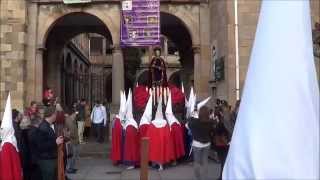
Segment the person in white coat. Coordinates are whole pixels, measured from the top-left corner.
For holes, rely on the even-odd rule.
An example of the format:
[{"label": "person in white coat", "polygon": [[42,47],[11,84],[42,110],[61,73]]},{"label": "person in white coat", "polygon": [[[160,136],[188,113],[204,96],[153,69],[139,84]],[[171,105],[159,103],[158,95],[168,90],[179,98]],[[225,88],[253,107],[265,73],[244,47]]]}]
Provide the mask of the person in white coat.
[{"label": "person in white coat", "polygon": [[93,126],[94,130],[94,134],[97,139],[96,139],[98,143],[103,143],[104,139],[103,132],[103,128],[105,127],[107,120],[106,110],[104,106],[98,101],[97,100],[96,104],[93,109],[91,115],[91,119]]}]

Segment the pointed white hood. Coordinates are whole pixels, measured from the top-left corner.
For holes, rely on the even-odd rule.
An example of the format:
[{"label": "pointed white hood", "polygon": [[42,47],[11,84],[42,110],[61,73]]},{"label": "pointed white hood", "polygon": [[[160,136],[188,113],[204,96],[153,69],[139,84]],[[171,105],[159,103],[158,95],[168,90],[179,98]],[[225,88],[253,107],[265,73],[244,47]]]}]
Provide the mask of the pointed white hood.
[{"label": "pointed white hood", "polygon": [[180,124],[180,123],[176,118],[173,113],[172,108],[172,102],[171,93],[169,90],[168,100],[167,107],[166,105],[166,110],[165,114],[167,119],[170,126],[174,123]]},{"label": "pointed white hood", "polygon": [[12,120],[12,114],[11,101],[11,97],[9,92],[9,94],[6,103],[5,110],[2,121],[0,135],[1,133],[1,138],[2,140],[1,144],[1,148],[2,150],[2,146],[6,143],[9,143],[13,145],[16,148],[17,152],[19,151],[17,145],[17,141],[15,136],[14,133],[15,132],[13,127]]},{"label": "pointed white hood", "polygon": [[181,90],[184,95],[185,92],[184,85],[182,81],[181,83]]},{"label": "pointed white hood", "polygon": [[319,102],[320,96],[314,58],[313,54],[310,5],[310,0],[262,0],[260,14],[246,79],[242,95],[241,103],[228,154],[223,171],[223,179],[320,179],[319,174],[320,145],[319,130],[320,107]]},{"label": "pointed white hood", "polygon": [[204,106],[211,98],[212,97],[209,97],[205,99],[197,104],[197,111],[200,111],[200,108]]},{"label": "pointed white hood", "polygon": [[125,115],[126,105],[126,99],[125,95],[123,91],[120,91],[120,105],[119,112],[118,117],[119,115],[120,120],[123,120]]},{"label": "pointed white hood", "polygon": [[155,118],[152,122],[152,124],[156,126],[157,128],[161,128],[166,126],[167,125],[167,121],[163,118],[162,105],[162,98],[160,95],[160,100],[159,100],[156,113]]},{"label": "pointed white hood", "polygon": [[150,91],[149,96],[149,98],[144,112],[142,117],[140,121],[140,125],[138,126],[141,126],[145,124],[150,124],[150,123],[152,119],[152,95]]},{"label": "pointed white hood", "polygon": [[194,108],[196,101],[196,96],[194,92],[193,87],[191,87],[189,98],[189,99],[186,103],[187,110],[186,115],[187,118],[189,118],[192,114],[194,110]]},{"label": "pointed white hood", "polygon": [[138,128],[138,126],[135,120],[134,119],[132,109],[132,93],[130,88],[129,92],[128,97],[126,104],[126,109],[125,124],[125,128],[124,126],[125,130],[129,125],[131,125],[136,128]]},{"label": "pointed white hood", "polygon": [[193,93],[193,94],[190,100],[189,99],[190,112],[189,112],[191,117],[198,118],[198,111],[195,110],[196,104],[196,102],[197,98],[195,93]]}]

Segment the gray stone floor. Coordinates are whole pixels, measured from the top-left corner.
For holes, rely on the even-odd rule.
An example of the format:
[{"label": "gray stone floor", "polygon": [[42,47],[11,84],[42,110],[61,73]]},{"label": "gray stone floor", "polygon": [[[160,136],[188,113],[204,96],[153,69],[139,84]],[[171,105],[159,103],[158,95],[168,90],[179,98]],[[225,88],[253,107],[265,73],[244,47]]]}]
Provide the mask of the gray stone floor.
[{"label": "gray stone floor", "polygon": [[[109,147],[107,143],[106,144],[88,143],[80,146],[80,158],[77,162],[76,168],[78,169],[77,174],[71,175],[67,175],[73,180],[139,180],[139,169],[126,170],[124,166],[113,166],[111,162],[108,158]],[[163,171],[159,172],[156,170],[150,168],[149,175],[149,180],[193,180],[193,170],[192,163],[183,163],[175,166],[166,167]],[[209,174],[210,180],[217,179],[220,169],[220,165],[209,160]]]}]

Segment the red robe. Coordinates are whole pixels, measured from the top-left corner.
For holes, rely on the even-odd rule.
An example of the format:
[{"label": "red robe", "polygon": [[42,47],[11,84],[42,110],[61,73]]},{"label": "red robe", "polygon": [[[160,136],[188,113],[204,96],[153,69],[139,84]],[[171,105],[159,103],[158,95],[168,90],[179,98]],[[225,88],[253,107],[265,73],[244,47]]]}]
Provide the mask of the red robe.
[{"label": "red robe", "polygon": [[112,160],[113,164],[117,164],[121,159],[121,155],[122,153],[121,149],[122,143],[122,126],[119,118],[116,118],[112,129],[112,145],[111,149],[110,158]]},{"label": "red robe", "polygon": [[134,126],[130,125],[126,127],[125,133],[124,152],[124,161],[127,162],[133,163],[135,164],[139,162],[139,157],[140,159],[139,152],[139,136],[138,131]]},{"label": "red robe", "polygon": [[147,132],[150,125],[148,124],[144,124],[140,126],[139,129],[139,133],[140,139],[144,137],[147,137]]},{"label": "red robe", "polygon": [[171,125],[171,136],[173,144],[174,155],[175,159],[178,159],[184,156],[185,155],[184,134],[183,128],[176,122]]},{"label": "red robe", "polygon": [[168,124],[162,128],[158,128],[151,123],[148,130],[148,137],[150,138],[149,149],[149,159],[150,161],[162,164],[168,163],[174,159],[173,147],[171,138],[170,131]]},{"label": "red robe", "polygon": [[12,144],[8,143],[4,143],[4,144],[0,153],[0,160],[1,158],[0,165],[1,169],[0,170],[0,176],[1,180],[21,180],[23,179],[19,153],[17,152],[15,147]]}]

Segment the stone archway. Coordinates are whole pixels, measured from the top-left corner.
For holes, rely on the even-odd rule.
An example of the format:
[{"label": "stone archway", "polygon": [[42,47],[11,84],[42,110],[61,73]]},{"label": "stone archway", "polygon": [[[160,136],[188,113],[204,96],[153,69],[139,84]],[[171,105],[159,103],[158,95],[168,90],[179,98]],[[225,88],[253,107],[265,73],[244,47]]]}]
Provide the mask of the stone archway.
[{"label": "stone archway", "polygon": [[52,29],[56,24],[58,20],[64,17],[69,14],[76,13],[83,13],[94,16],[100,20],[104,24],[107,26],[112,37],[114,44],[119,44],[120,34],[119,35],[120,26],[119,21],[120,23],[120,15],[114,12],[119,11],[119,7],[115,5],[108,5],[105,10],[101,11],[101,9],[97,6],[93,6],[90,8],[81,8],[73,7],[71,8],[65,5],[52,5],[48,6],[40,6],[39,19],[38,32],[39,34],[37,39],[37,43],[40,47],[45,45],[49,34]]},{"label": "stone archway", "polygon": [[[43,63],[44,65],[43,57],[46,56],[47,48],[47,41],[52,31],[56,26],[59,20],[71,14],[79,13],[80,14],[86,14],[94,17],[100,21],[105,26],[105,30],[102,31],[108,31],[114,47],[113,55],[117,61],[123,61],[122,52],[119,46],[120,33],[119,32],[120,26],[119,22],[120,22],[119,6],[116,4],[95,5],[87,7],[73,6],[69,6],[62,4],[41,4],[35,9],[31,8],[30,10],[35,10],[38,12],[36,18],[35,23],[31,23],[29,29],[31,33],[30,37],[32,38],[27,49],[27,81],[28,86],[26,91],[30,96],[26,96],[26,103],[33,101],[31,100],[42,101],[42,93],[44,81],[43,76]],[[118,80],[115,84],[115,90],[121,89],[123,86],[123,81]],[[75,32],[78,29],[74,29],[74,35],[69,34],[70,38],[82,32]],[[116,68],[120,71],[119,76],[123,70],[121,72],[121,63],[118,63]],[[113,99],[116,103],[119,98],[117,97]],[[100,30],[99,34],[103,34]]]},{"label": "stone archway", "polygon": [[163,13],[176,17],[183,25],[189,33],[190,36],[193,43],[194,44],[200,44],[200,36],[199,21],[198,14],[194,12],[196,12],[197,11],[192,9],[190,12],[187,8],[182,7],[177,9],[176,7],[170,7],[162,6],[161,11],[161,13]]},{"label": "stone archway", "polygon": [[[173,14],[168,13],[164,12],[161,12],[161,33],[165,36],[172,41],[172,42],[176,47],[178,51],[179,57],[178,61],[180,62],[181,66],[182,67],[171,67],[172,70],[177,71],[175,70],[180,70],[180,74],[181,80],[184,84],[187,89],[192,85],[190,77],[190,74],[192,77],[194,70],[194,63],[195,63],[193,47],[194,42],[193,41],[192,32],[190,32],[190,27],[187,27],[185,22],[181,19]],[[170,61],[170,59],[167,60]]]},{"label": "stone archway", "polygon": [[[52,87],[58,97],[65,98],[64,94],[71,94],[70,99],[62,99],[62,102],[66,105],[71,106],[70,102],[84,98],[90,101],[92,97],[98,97],[105,98],[104,83],[105,75],[103,66],[102,68],[101,75],[93,76],[95,77],[94,82],[96,82],[94,87],[100,90],[92,96],[91,94],[93,90],[91,88],[92,84],[87,83],[92,78],[90,75],[91,71],[84,71],[84,69],[89,69],[91,65],[90,59],[91,59],[89,47],[90,40],[89,33],[99,34],[107,39],[113,46],[113,38],[107,26],[97,17],[91,14],[80,12],[74,12],[61,17],[55,21],[49,29],[45,42],[43,54],[42,70],[43,74],[43,85],[48,85]],[[61,64],[67,64],[61,61],[57,57],[66,52],[65,48],[72,50],[74,54],[72,60],[72,71],[68,72],[67,66],[61,69],[57,68]],[[88,41],[81,45],[87,46],[87,51],[81,51],[70,40],[79,35],[79,36],[85,36],[80,38]],[[71,78],[72,88],[66,90],[73,91],[68,93],[64,91],[68,85],[66,81],[62,81],[64,76]],[[40,86],[38,91],[42,91]],[[107,59],[105,60],[112,61],[112,59]]]}]

